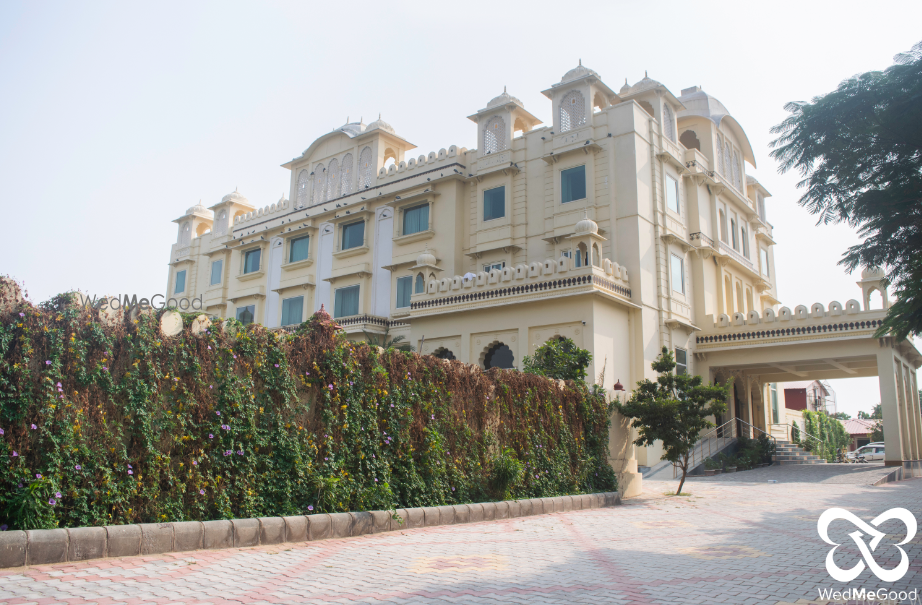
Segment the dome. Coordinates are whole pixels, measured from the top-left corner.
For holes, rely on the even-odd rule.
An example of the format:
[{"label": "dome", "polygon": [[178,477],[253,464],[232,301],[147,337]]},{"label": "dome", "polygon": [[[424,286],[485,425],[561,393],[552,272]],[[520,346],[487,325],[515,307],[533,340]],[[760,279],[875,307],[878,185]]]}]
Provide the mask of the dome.
[{"label": "dome", "polygon": [[861,279],[879,279],[885,277],[885,272],[879,267],[871,267],[863,270],[861,274]]},{"label": "dome", "polygon": [[222,202],[236,202],[245,204],[249,205],[247,198],[240,194],[235,187],[235,191],[230,193],[226,195],[222,198]]},{"label": "dome", "polygon": [[428,265],[432,266],[436,265],[437,259],[433,254],[428,251],[427,247],[424,252],[418,256],[416,260],[417,266],[421,266]]},{"label": "dome", "polygon": [[377,129],[379,129],[394,135],[396,135],[395,129],[389,124],[381,120],[379,113],[379,118],[371,123],[365,128],[364,132],[368,132]]},{"label": "dome", "polygon": [[588,212],[584,210],[584,218],[577,222],[575,228],[574,235],[598,234],[598,224],[592,220],[588,218]]},{"label": "dome", "polygon": [[186,214],[190,215],[194,214],[211,218],[213,218],[214,214],[213,212],[202,205],[200,200],[199,203],[187,209]]},{"label": "dome", "polygon": [[490,109],[512,103],[524,108],[524,104],[517,98],[508,94],[504,86],[504,92],[500,95],[494,98],[487,104],[487,108]]},{"label": "dome", "polygon": [[631,95],[661,87],[665,88],[660,82],[650,78],[649,77],[646,71],[643,79],[639,81],[632,86],[627,87],[627,80],[625,80],[625,87],[622,87],[620,94],[625,95]]},{"label": "dome", "polygon": [[336,129],[343,132],[352,138],[360,134],[366,130],[366,125],[360,121],[358,122],[348,122],[342,126]]},{"label": "dome", "polygon": [[566,83],[590,75],[600,78],[598,73],[582,65],[581,60],[578,66],[566,72],[558,85]]},{"label": "dome", "polygon": [[702,90],[699,86],[682,90],[682,94],[678,99],[686,108],[678,113],[678,117],[690,116],[694,115],[696,116],[707,117],[719,125],[722,118],[729,115],[727,108],[718,100]]}]

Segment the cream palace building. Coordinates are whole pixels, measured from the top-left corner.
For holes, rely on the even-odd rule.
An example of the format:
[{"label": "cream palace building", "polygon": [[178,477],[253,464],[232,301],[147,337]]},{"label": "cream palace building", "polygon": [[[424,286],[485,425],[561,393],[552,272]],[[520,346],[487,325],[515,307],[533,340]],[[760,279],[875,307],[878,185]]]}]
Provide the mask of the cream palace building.
[{"label": "cream palace building", "polygon": [[[521,368],[522,358],[551,337],[567,336],[592,353],[591,378],[604,371],[603,385],[610,390],[653,375],[649,365],[664,345],[676,353],[679,369],[712,378],[736,377],[729,414],[768,432],[780,422],[775,383],[791,380],[879,375],[885,410],[888,463],[907,465],[922,458],[922,441],[916,372],[922,360],[912,344],[871,338],[884,310],[868,310],[869,292],[881,288],[879,272],[866,271],[860,283],[864,300],[783,308],[777,294],[772,227],[765,216],[770,193],[745,171],[756,162],[745,131],[724,105],[697,86],[676,95],[650,77],[613,91],[596,72],[580,64],[544,91],[553,119],[546,125],[506,91],[469,116],[478,149],[452,146],[421,154],[387,122],[348,123],[316,139],[302,154],[282,165],[290,171],[290,195],[272,204],[254,204],[236,190],[208,208],[198,204],[177,219],[178,237],[170,252],[168,297],[201,297],[208,315],[262,323],[271,328],[299,324],[324,305],[354,340],[370,334],[406,337],[420,352],[488,367]],[[629,485],[637,465],[656,466],[662,453],[655,447],[634,450],[613,428],[612,462]]]}]

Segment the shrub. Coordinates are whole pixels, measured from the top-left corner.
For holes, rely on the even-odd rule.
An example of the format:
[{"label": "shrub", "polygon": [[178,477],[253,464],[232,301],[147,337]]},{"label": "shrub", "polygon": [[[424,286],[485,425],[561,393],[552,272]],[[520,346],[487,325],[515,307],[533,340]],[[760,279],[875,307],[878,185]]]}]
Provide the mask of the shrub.
[{"label": "shrub", "polygon": [[159,332],[159,313],[104,326],[96,310],[77,307],[68,294],[37,307],[22,302],[0,314],[0,523],[19,529],[270,516],[461,503],[508,496],[522,498],[617,489],[613,469],[607,464],[608,402],[581,382],[558,383],[537,376],[502,370],[484,371],[469,365],[392,349],[384,351],[349,341],[328,316],[318,314],[289,334],[229,320],[195,336],[189,328],[195,315],[183,315],[186,330],[169,339]]}]

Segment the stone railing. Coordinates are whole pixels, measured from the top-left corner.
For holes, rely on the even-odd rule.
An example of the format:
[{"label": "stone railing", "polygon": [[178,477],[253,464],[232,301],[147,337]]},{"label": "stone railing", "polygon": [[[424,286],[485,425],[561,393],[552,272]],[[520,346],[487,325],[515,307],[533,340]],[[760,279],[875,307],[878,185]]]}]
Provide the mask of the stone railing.
[{"label": "stone railing", "polygon": [[700,232],[696,232],[689,235],[690,242],[697,247],[704,245],[708,246],[715,249],[717,248],[715,241],[708,236]]},{"label": "stone railing", "polygon": [[235,217],[233,221],[234,225],[240,225],[254,220],[260,218],[264,218],[274,214],[281,214],[288,211],[291,205],[288,200],[283,199],[278,202],[250,212],[242,216]]},{"label": "stone railing", "polygon": [[430,168],[434,165],[467,152],[466,148],[459,148],[455,145],[451,145],[447,150],[444,147],[437,152],[431,152],[427,155],[421,155],[416,158],[411,158],[389,166],[380,168],[378,172],[378,179],[383,179],[390,176],[407,172],[411,172],[419,168],[425,167]]},{"label": "stone railing", "polygon": [[749,268],[750,270],[754,270],[752,262],[741,254],[725,243],[721,241],[719,244],[719,250],[722,254],[726,254],[728,255],[741,264]]},{"label": "stone railing", "polygon": [[247,547],[345,538],[415,528],[491,521],[512,518],[615,506],[622,504],[618,492],[590,494],[406,509],[387,511],[350,512],[247,519],[158,523],[23,531],[15,530],[0,533],[0,569],[78,561],[93,559]]},{"label": "stone railing", "polygon": [[549,282],[553,280],[566,280],[574,271],[578,275],[586,274],[611,283],[611,290],[625,296],[630,297],[627,268],[604,258],[600,266],[595,265],[579,267],[574,267],[574,259],[562,257],[556,260],[548,259],[542,262],[522,263],[500,269],[493,269],[489,272],[479,272],[467,279],[459,275],[429,281],[424,295],[432,296],[454,291],[466,291],[477,292],[509,286],[516,286],[515,282],[521,282],[522,285]]},{"label": "stone railing", "polygon": [[390,320],[384,317],[368,315],[356,315],[333,320],[342,327],[347,327],[357,325],[374,325],[388,328],[409,326],[404,322]]},{"label": "stone railing", "polygon": [[497,300],[526,294],[562,292],[569,288],[576,288],[590,285],[627,299],[631,299],[631,290],[613,281],[591,273],[586,274],[525,284],[460,294],[429,300],[418,301],[411,303],[411,311],[430,309],[452,305]]}]

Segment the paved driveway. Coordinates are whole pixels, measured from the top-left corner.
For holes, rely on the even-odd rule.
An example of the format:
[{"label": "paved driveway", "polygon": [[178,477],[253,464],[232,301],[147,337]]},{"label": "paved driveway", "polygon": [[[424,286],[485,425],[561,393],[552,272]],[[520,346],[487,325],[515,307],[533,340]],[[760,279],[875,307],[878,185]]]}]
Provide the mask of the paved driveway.
[{"label": "paved driveway", "polygon": [[[617,604],[764,603],[817,602],[817,588],[843,588],[826,573],[824,561],[830,548],[816,536],[817,517],[830,506],[844,507],[868,521],[889,508],[903,506],[920,518],[922,479],[871,487],[871,471],[854,471],[855,465],[829,466],[819,472],[815,467],[782,467],[690,481],[686,489],[692,497],[668,498],[662,493],[676,487],[674,482],[647,482],[644,495],[615,508],[562,513],[487,523],[420,529],[347,539],[272,547],[138,557],[0,571],[0,603],[217,603],[499,603],[613,603]],[[922,535],[906,545],[912,565],[903,580],[887,585],[865,570],[853,583],[856,587],[922,588]],[[861,555],[846,534],[856,530],[849,522],[837,521],[829,535],[842,544],[834,559],[842,568],[855,566]],[[889,569],[898,563],[899,552],[889,545],[903,538],[903,526],[891,520],[881,527],[892,532],[877,549],[877,563]]]}]

